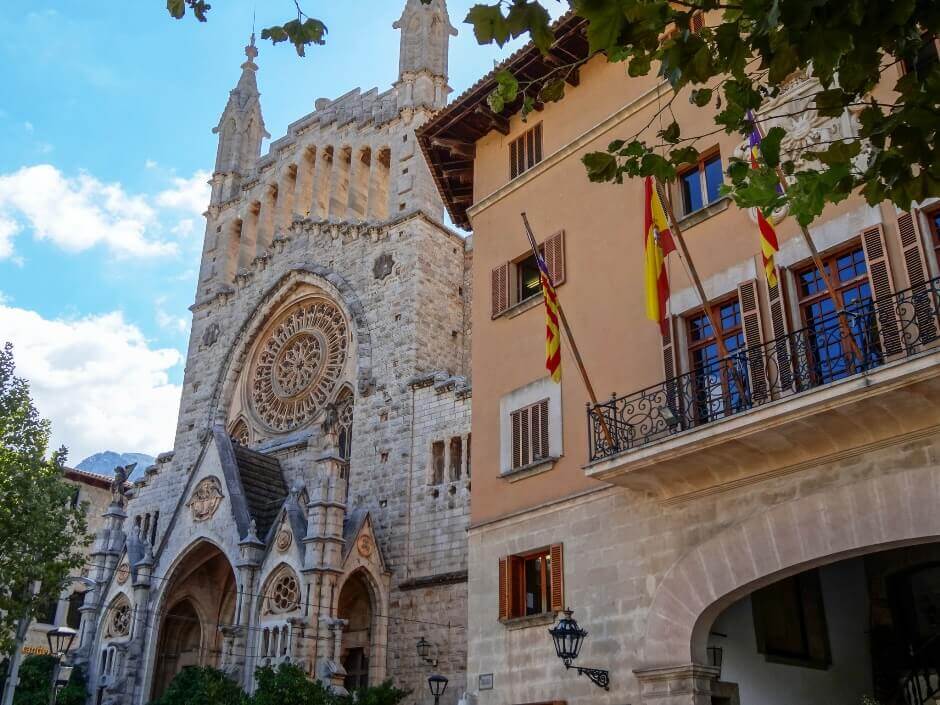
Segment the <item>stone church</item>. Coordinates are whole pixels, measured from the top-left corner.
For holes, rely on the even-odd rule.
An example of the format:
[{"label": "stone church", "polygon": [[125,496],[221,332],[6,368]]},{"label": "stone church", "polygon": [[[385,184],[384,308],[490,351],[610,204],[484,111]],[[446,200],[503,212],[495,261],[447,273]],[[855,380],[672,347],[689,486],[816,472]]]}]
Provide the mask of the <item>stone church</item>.
[{"label": "stone church", "polygon": [[[176,674],[189,664],[219,667],[250,692],[258,666],[292,663],[341,692],[390,678],[417,702],[427,695],[426,677],[437,671],[451,680],[444,702],[456,702],[466,687],[467,538],[471,456],[469,364],[470,244],[442,223],[443,207],[414,134],[447,101],[448,45],[454,30],[444,0],[409,0],[394,27],[402,33],[398,81],[387,91],[354,89],[334,100],[322,98],[261,156],[266,131],[256,77],[259,69],[254,37],[216,129],[218,148],[174,450],[162,456],[129,491],[119,468],[91,560],[95,586],[84,598],[77,659],[88,670],[90,703],[142,705],[161,695]],[[415,645],[424,638],[430,654],[420,658]]]}]

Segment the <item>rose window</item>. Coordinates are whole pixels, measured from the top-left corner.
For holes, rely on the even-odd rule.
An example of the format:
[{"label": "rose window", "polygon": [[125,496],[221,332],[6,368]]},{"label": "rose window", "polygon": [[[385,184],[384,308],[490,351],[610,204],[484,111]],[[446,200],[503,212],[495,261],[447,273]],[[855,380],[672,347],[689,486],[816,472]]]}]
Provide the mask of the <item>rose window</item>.
[{"label": "rose window", "polygon": [[111,621],[111,627],[110,632],[112,636],[128,636],[130,629],[130,615],[131,617],[130,606],[126,603],[124,603],[114,609]]},{"label": "rose window", "polygon": [[252,373],[250,396],[258,416],[273,430],[283,432],[294,430],[319,414],[331,396],[341,377],[348,353],[348,337],[346,320],[340,310],[330,302],[322,300],[299,303],[280,319],[262,342]]},{"label": "rose window", "polygon": [[299,605],[299,588],[297,580],[292,574],[285,574],[277,580],[271,590],[270,597],[271,611],[280,612],[287,612],[296,609]]}]

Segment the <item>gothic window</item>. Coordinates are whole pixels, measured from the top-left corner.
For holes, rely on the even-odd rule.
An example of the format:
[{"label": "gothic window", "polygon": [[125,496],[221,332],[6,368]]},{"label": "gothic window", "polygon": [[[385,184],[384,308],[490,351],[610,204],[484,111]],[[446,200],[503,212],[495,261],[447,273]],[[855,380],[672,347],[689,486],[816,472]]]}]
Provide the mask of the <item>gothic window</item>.
[{"label": "gothic window", "polygon": [[345,460],[349,460],[351,456],[352,433],[353,427],[353,410],[354,408],[352,392],[347,388],[342,391],[337,401],[337,412],[338,434],[339,451],[340,457]]},{"label": "gothic window", "polygon": [[443,441],[436,441],[432,444],[431,471],[431,480],[430,484],[435,485],[443,484],[444,474],[444,466],[445,462],[444,457],[445,446]]},{"label": "gothic window", "polygon": [[285,569],[273,582],[266,594],[267,600],[267,614],[279,614],[296,611],[300,605],[300,586],[297,578],[293,571]]},{"label": "gothic window", "polygon": [[238,419],[231,428],[229,434],[233,443],[245,447],[249,446],[250,442],[250,433],[249,428],[244,419]]},{"label": "gothic window", "polygon": [[339,382],[346,362],[349,345],[347,323],[342,313],[334,303],[323,299],[313,299],[296,304],[280,317],[264,336],[252,367],[250,383],[250,399],[259,417],[273,430],[279,432],[291,431],[312,420],[321,412]]},{"label": "gothic window", "polygon": [[125,637],[130,634],[131,618],[131,607],[129,603],[126,599],[121,599],[111,606],[106,634],[109,637]]},{"label": "gothic window", "polygon": [[460,479],[461,475],[462,449],[462,441],[461,437],[457,436],[450,439],[449,478],[452,482]]}]

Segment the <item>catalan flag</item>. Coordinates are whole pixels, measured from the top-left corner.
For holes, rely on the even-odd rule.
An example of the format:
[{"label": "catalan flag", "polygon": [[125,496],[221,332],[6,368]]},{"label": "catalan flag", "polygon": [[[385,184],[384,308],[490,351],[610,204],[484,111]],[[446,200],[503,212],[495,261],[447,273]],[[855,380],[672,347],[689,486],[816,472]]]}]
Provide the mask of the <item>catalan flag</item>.
[{"label": "catalan flag", "polygon": [[[777,287],[777,281],[775,261],[775,255],[779,250],[779,246],[776,232],[772,222],[765,217],[761,209],[757,207],[757,222],[760,234],[761,255],[766,279],[770,287]],[[761,135],[753,113],[749,112],[748,117],[752,125],[749,140],[751,168],[758,168],[760,155]]]},{"label": "catalan flag", "polygon": [[560,354],[559,307],[557,295],[552,278],[541,252],[535,250],[537,262],[540,272],[540,278],[546,313],[546,368],[554,382],[561,383],[561,358]]},{"label": "catalan flag", "polygon": [[667,335],[666,310],[670,292],[665,260],[668,255],[675,250],[675,245],[658,192],[652,177],[647,177],[645,183],[645,207],[644,230],[646,306],[647,317],[660,325],[663,336]]}]

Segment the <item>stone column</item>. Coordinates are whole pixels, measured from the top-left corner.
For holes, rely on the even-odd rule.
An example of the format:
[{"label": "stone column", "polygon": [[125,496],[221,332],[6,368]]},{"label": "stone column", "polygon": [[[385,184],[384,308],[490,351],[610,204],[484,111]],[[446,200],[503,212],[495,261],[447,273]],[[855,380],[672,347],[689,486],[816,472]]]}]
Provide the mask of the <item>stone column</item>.
[{"label": "stone column", "polygon": [[312,216],[314,212],[314,193],[313,193],[316,175],[317,159],[317,147],[309,147],[303,151],[298,161],[298,169],[294,185],[295,189],[292,204],[293,213],[302,217]]},{"label": "stone column", "polygon": [[236,566],[239,596],[236,606],[235,618],[236,623],[225,636],[229,644],[231,659],[227,669],[230,674],[249,693],[253,684],[253,676],[257,657],[255,649],[251,648],[250,642],[255,631],[257,610],[256,609],[257,581],[266,545],[257,537],[254,519],[252,520],[249,532],[239,543],[240,559]]},{"label": "stone column", "polygon": [[278,200],[278,192],[276,184],[265,185],[262,195],[257,224],[257,233],[254,258],[263,257],[269,253],[273,238]]},{"label": "stone column", "polygon": [[634,671],[640,683],[641,699],[642,705],[711,705],[714,685],[719,675],[719,669],[695,664],[685,666],[639,669]]},{"label": "stone column", "polygon": [[372,166],[370,174],[367,217],[372,220],[386,220],[389,216],[389,197],[390,170],[391,152],[388,147],[377,150],[372,156]]},{"label": "stone column", "polygon": [[294,198],[298,180],[298,171],[300,167],[298,164],[291,164],[286,168],[279,182],[278,189],[277,211],[274,228],[275,236],[279,235],[290,227],[293,217],[293,210]]}]

